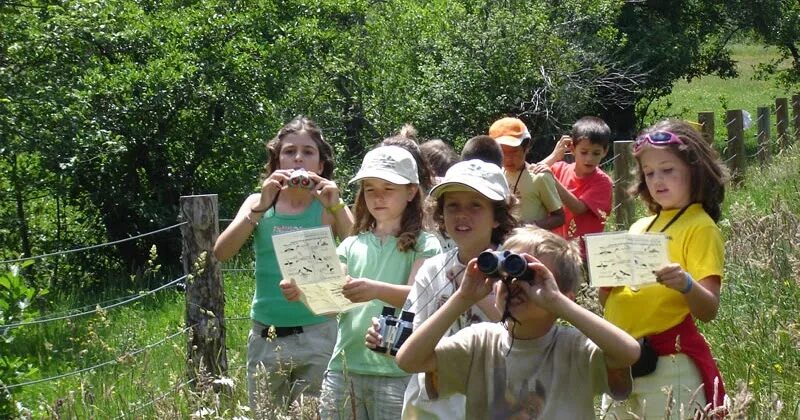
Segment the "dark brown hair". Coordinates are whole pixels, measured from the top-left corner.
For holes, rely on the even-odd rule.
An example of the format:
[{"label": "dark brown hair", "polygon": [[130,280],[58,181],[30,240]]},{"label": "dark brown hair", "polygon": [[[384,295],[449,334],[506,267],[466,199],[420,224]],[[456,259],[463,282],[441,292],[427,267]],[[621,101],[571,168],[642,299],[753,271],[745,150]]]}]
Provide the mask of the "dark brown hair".
[{"label": "dark brown hair", "polygon": [[[494,219],[499,225],[492,230],[491,241],[494,244],[502,244],[508,234],[519,225],[519,221],[515,214],[518,201],[514,195],[510,195],[505,201],[491,201],[493,208],[493,215]],[[447,192],[443,192],[438,198],[428,198],[426,205],[426,209],[431,215],[432,220],[435,224],[437,229],[443,237],[448,237],[445,226],[444,219],[444,198]]]},{"label": "dark brown hair", "polygon": [[499,144],[491,137],[487,135],[479,135],[469,139],[462,148],[461,157],[463,161],[474,159],[481,160],[485,162],[492,163],[502,168],[503,166],[503,153]]},{"label": "dark brown hair", "polygon": [[439,177],[444,177],[448,169],[461,159],[450,146],[441,139],[433,139],[424,142],[419,147],[422,155],[429,164],[434,174]]},{"label": "dark brown hair", "polygon": [[[677,135],[684,145],[671,144],[664,146],[689,166],[690,174],[690,199],[692,203],[701,203],[707,214],[717,223],[721,217],[721,204],[724,200],[725,186],[729,178],[728,170],[721,161],[718,155],[704,139],[700,133],[687,123],[680,120],[669,119],[657,123],[643,132],[645,134],[661,131],[667,131]],[[653,199],[648,190],[639,159],[640,150],[633,155],[637,158],[637,167],[638,183],[628,191],[634,196],[639,196],[644,202],[652,213],[658,213],[662,207]],[[645,144],[643,148],[652,146]]]},{"label": "dark brown hair", "polygon": [[320,162],[323,164],[323,172],[318,175],[326,179],[331,179],[335,166],[333,148],[324,138],[320,129],[316,123],[302,115],[298,115],[292,120],[283,126],[275,137],[266,143],[267,159],[262,177],[266,178],[276,170],[280,168],[280,153],[284,140],[288,135],[296,133],[303,133],[308,135],[315,143],[318,149]]},{"label": "dark brown hair", "polygon": [[604,120],[593,116],[586,116],[579,119],[573,124],[571,134],[573,146],[577,146],[577,144],[584,140],[589,140],[591,144],[595,144],[607,149],[609,145],[611,137],[611,130]]},{"label": "dark brown hair", "polygon": [[[403,252],[415,249],[418,236],[423,227],[423,218],[422,197],[419,185],[413,184],[402,185],[403,186],[409,186],[413,185],[417,187],[417,191],[412,201],[408,202],[402,216],[400,232],[397,236],[397,248]],[[357,235],[364,232],[372,231],[376,225],[376,220],[369,211],[366,203],[363,185],[364,179],[359,182],[359,188],[356,197],[354,208],[354,222],[351,233],[353,235]]]}]

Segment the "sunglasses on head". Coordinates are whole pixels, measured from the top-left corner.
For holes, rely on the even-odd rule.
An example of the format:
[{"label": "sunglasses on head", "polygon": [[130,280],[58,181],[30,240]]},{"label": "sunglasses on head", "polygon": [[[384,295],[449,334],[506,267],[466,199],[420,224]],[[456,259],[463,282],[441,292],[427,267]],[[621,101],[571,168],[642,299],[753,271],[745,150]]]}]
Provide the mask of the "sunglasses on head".
[{"label": "sunglasses on head", "polygon": [[646,143],[657,146],[665,146],[671,144],[685,145],[684,143],[676,134],[666,131],[657,131],[655,132],[643,134],[636,138],[633,148],[634,153],[638,152],[641,147]]}]

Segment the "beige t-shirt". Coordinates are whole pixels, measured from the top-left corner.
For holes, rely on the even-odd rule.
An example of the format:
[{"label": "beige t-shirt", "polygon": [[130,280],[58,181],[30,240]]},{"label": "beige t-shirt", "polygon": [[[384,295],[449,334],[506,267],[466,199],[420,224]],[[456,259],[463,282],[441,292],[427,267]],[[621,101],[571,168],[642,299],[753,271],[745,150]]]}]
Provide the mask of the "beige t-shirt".
[{"label": "beige t-shirt", "polygon": [[593,397],[608,391],[606,363],[602,350],[575,328],[555,325],[545,336],[531,340],[513,340],[505,327],[498,323],[481,323],[466,328],[451,337],[443,338],[436,348],[440,398],[455,393],[465,394],[467,400],[466,419],[528,418],[533,419],[580,419],[595,418]]},{"label": "beige t-shirt", "polygon": [[527,170],[511,172],[504,169],[504,174],[511,190],[520,201],[520,211],[521,221],[525,223],[532,223],[545,217],[550,213],[562,208],[564,208],[556,187],[556,181],[551,173],[544,173],[534,174]]}]

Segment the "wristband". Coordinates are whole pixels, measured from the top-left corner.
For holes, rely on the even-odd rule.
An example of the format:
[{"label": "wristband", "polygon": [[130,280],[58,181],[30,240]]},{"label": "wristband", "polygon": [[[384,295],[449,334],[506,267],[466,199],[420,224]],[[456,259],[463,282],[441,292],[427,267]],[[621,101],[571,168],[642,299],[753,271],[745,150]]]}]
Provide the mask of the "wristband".
[{"label": "wristband", "polygon": [[686,273],[687,284],[686,285],[680,292],[685,295],[686,294],[687,294],[692,290],[694,282],[692,276],[688,273]]},{"label": "wristband", "polygon": [[334,214],[340,210],[345,207],[345,203],[341,198],[338,203],[326,208],[327,211],[333,215]]}]

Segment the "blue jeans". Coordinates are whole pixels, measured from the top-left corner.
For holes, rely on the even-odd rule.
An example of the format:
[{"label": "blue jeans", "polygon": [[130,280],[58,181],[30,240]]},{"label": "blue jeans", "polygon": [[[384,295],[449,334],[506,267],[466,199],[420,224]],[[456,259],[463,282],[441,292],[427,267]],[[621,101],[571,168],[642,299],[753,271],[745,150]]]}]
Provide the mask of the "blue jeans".
[{"label": "blue jeans", "polygon": [[323,420],[355,419],[360,420],[395,420],[401,418],[404,395],[410,376],[395,377],[364,375],[327,370],[323,379],[320,402],[320,415]]}]

